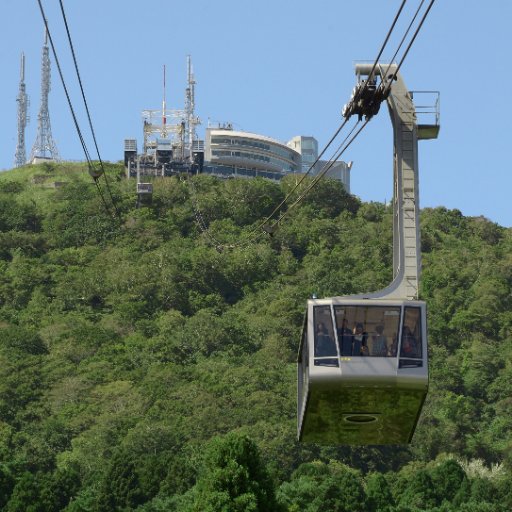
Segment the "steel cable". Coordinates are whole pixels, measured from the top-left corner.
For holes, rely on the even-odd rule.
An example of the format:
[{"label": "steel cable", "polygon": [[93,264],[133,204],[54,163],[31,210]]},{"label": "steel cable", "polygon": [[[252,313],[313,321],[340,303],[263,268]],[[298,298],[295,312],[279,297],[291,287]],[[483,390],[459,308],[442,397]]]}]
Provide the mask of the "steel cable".
[{"label": "steel cable", "polygon": [[[62,69],[60,63],[49,27],[47,18],[41,0],[37,0],[42,18],[45,26],[46,33],[52,49],[52,53],[54,58],[67,101],[73,120],[89,169],[93,169],[94,168],[91,157],[81,130],[77,118],[71,99],[67,85],[63,75]],[[103,204],[107,213],[111,215],[110,209],[96,179],[93,178]]]},{"label": "steel cable", "polygon": [[[339,127],[316,159],[314,163],[310,166],[308,170],[302,177],[295,186],[267,217],[249,233],[249,237],[256,232],[264,228],[273,217],[284,206],[295,191],[314,168],[320,159],[336,138],[347,123],[348,119],[344,119],[343,123]],[[395,27],[405,5],[407,0],[403,0],[398,10],[377,56],[373,64],[371,73],[373,73]],[[332,167],[333,163],[332,158],[324,165],[327,166]],[[368,84],[367,82],[366,82],[363,88],[363,93]],[[318,181],[317,179],[314,183]]]},{"label": "steel cable", "polygon": [[[91,117],[80,73],[73,43],[63,3],[63,0],[59,0],[62,16],[65,26],[68,40],[73,59],[75,69],[81,92],[90,128],[102,174],[104,177],[108,192],[116,213],[119,217],[119,211],[112,193],[108,179],[106,175],[102,159],[99,150],[94,128]],[[93,179],[97,179],[96,175],[92,175]]]},{"label": "steel cable", "polygon": [[[289,213],[293,208],[303,200],[310,191],[325,175],[348,148],[358,136],[365,127],[369,123],[370,119],[366,119],[364,123],[349,141],[345,144],[343,143],[336,155],[326,164],[322,170],[309,185],[304,191],[274,223],[271,227],[270,231],[272,232],[275,228]],[[347,136],[344,141],[345,142],[350,136],[359,123],[359,121]]]}]

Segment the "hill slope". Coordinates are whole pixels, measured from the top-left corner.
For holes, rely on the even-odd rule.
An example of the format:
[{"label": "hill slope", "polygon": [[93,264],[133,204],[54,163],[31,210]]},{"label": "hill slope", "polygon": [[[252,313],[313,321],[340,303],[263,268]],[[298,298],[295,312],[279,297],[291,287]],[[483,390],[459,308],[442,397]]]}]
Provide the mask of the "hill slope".
[{"label": "hill slope", "polygon": [[[42,165],[0,173],[0,507],[10,510],[279,510],[432,510],[508,510],[512,503],[510,484],[512,408],[512,232],[487,221],[440,208],[422,211],[423,276],[421,297],[428,302],[431,351],[431,389],[413,444],[409,447],[322,448],[314,445],[298,445],[295,439],[295,358],[306,297],[358,293],[380,288],[391,280],[391,211],[382,204],[366,204],[346,194],[339,184],[326,180],[289,216],[272,239],[253,230],[291,188],[292,183],[273,184],[262,180],[216,180],[202,175],[193,179],[194,186],[176,179],[156,180],[153,204],[135,210],[134,182],[123,180],[121,166],[109,165],[110,187],[121,214],[116,220],[110,217],[82,165]],[[210,229],[205,234],[194,221],[199,213]],[[212,242],[236,247],[219,251]]]}]

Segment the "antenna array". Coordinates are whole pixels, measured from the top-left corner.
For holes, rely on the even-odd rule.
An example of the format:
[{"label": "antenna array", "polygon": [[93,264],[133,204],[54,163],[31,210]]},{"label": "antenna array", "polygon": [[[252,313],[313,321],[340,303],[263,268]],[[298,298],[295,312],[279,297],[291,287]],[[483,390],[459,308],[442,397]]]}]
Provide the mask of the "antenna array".
[{"label": "antenna array", "polygon": [[48,35],[45,31],[45,42],[42,51],[41,100],[38,118],[37,136],[31,151],[30,161],[33,162],[38,159],[53,160],[57,161],[60,159],[58,151],[52,136],[48,105],[48,98],[51,86],[49,50],[48,43]]},{"label": "antenna array", "polygon": [[26,126],[29,120],[28,111],[29,101],[27,93],[26,95],[25,76],[25,58],[24,53],[21,54],[20,75],[19,92],[16,100],[18,105],[17,110],[18,133],[15,157],[15,167],[20,167],[26,164],[25,132]]}]

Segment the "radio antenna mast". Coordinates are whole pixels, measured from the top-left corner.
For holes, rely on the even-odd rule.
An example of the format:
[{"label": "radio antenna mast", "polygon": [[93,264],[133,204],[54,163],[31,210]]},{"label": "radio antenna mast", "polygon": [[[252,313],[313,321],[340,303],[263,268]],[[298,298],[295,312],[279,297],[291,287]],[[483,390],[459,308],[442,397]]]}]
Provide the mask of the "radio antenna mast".
[{"label": "radio antenna mast", "polygon": [[26,164],[25,132],[26,126],[29,120],[28,113],[29,100],[26,93],[25,78],[25,56],[22,51],[21,58],[19,92],[16,100],[18,105],[17,108],[17,119],[18,133],[15,157],[15,167],[20,167]]},{"label": "radio antenna mast", "polygon": [[200,120],[195,114],[195,89],[196,81],[194,76],[192,63],[190,55],[187,58],[187,85],[185,99],[185,110],[188,132],[188,140],[189,158],[192,163],[193,157],[194,145],[197,138],[196,130],[196,126],[200,124]]},{"label": "radio antenna mast", "polygon": [[51,87],[50,67],[50,63],[48,41],[48,35],[45,29],[45,40],[42,51],[41,95],[41,100],[38,118],[38,126],[36,139],[32,148],[30,159],[31,163],[37,163],[37,159],[51,160],[56,161],[60,160],[59,154],[51,133],[51,127],[48,106],[48,98]]},{"label": "radio antenna mast", "polygon": [[163,92],[162,113],[162,131],[161,135],[163,138],[167,138],[166,114],[166,67],[164,63],[163,68]]}]

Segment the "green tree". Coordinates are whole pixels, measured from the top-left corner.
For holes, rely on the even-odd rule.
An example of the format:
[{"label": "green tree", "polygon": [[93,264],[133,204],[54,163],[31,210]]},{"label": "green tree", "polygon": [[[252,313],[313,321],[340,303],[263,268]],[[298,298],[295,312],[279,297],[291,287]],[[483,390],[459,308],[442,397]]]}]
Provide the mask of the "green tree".
[{"label": "green tree", "polygon": [[64,510],[69,503],[70,499],[76,494],[80,486],[80,477],[77,469],[71,466],[70,467],[59,469],[52,474],[48,474],[40,493],[40,501],[42,510],[47,511],[57,511]]},{"label": "green tree", "polygon": [[193,509],[202,512],[257,512],[278,511],[273,484],[264,465],[261,460],[256,444],[247,437],[236,433],[230,433],[224,437],[214,439],[209,446],[206,455],[204,471],[197,484],[197,499]]},{"label": "green tree", "polygon": [[402,506],[427,510],[436,506],[437,505],[436,492],[433,482],[428,472],[424,469],[420,469],[414,474],[406,486],[399,503]]},{"label": "green tree", "polygon": [[41,220],[36,210],[34,203],[25,204],[17,200],[15,196],[11,196],[0,192],[0,231],[30,231],[37,232],[40,228]]},{"label": "green tree", "polygon": [[98,512],[105,512],[123,510],[131,510],[144,503],[148,499],[142,492],[137,470],[137,462],[132,459],[131,455],[123,450],[118,450],[111,459],[108,471],[107,470],[100,484],[100,489],[97,501],[97,508]]},{"label": "green tree", "polygon": [[363,512],[366,510],[365,495],[360,479],[355,475],[353,471],[345,471],[340,474],[332,476],[323,481],[321,485],[317,490],[317,495],[307,510],[313,512],[319,512],[327,510],[335,512]]},{"label": "green tree", "polygon": [[311,463],[302,463],[293,474],[290,481],[282,483],[278,492],[278,500],[289,512],[306,511],[313,502],[317,496],[319,485],[330,477],[330,472],[327,465],[318,461]]},{"label": "green tree", "polygon": [[0,509],[4,507],[8,501],[12,491],[15,484],[14,478],[9,469],[6,465],[0,465]]},{"label": "green tree", "polygon": [[[347,211],[353,214],[357,212],[360,206],[360,201],[354,196],[347,193],[344,187],[339,181],[332,179],[325,179],[318,182],[315,186],[313,191],[307,194],[301,204],[303,208],[308,208],[312,212],[330,217],[334,217],[338,215],[343,211]],[[299,194],[312,182],[308,177],[299,190],[295,193]],[[284,185],[287,187],[291,184],[291,180]]]},{"label": "green tree", "polygon": [[391,512],[395,504],[390,487],[385,477],[380,473],[370,473],[366,479],[366,504],[368,512]]},{"label": "green tree", "polygon": [[342,464],[334,462],[327,464],[317,461],[316,462],[303,464],[295,471],[290,482],[286,482],[281,485],[279,492],[279,501],[291,512],[305,511],[310,512],[318,512],[327,510],[336,512],[363,511],[367,510],[366,499],[360,475],[355,471]]},{"label": "green tree", "polygon": [[40,501],[40,488],[43,477],[41,473],[34,474],[29,472],[23,472],[19,477],[13,490],[6,507],[6,512],[44,512],[44,509]]},{"label": "green tree", "polygon": [[438,497],[436,502],[440,503],[445,500],[452,502],[463,485],[463,483],[466,479],[465,473],[461,466],[453,459],[447,459],[431,470],[430,475],[435,488],[436,493]]}]

